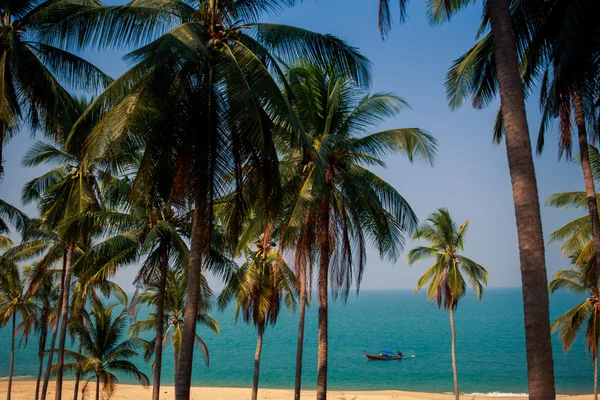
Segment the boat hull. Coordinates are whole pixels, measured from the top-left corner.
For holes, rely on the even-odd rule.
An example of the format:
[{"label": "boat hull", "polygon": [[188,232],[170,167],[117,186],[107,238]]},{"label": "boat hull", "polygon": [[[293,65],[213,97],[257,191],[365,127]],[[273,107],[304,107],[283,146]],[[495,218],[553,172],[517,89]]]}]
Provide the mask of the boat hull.
[{"label": "boat hull", "polygon": [[386,361],[393,360],[400,360],[404,357],[400,356],[386,356],[374,355],[366,353],[365,352],[365,356],[366,356],[368,360]]}]

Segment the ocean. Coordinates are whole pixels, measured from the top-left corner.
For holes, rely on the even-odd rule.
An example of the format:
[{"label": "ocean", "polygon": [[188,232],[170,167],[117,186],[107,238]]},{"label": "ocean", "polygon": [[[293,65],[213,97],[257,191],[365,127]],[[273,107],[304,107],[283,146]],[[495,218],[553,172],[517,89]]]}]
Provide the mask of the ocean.
[{"label": "ocean", "polygon": [[[329,372],[328,387],[332,390],[387,390],[392,389],[414,391],[449,392],[453,390],[449,317],[447,313],[428,302],[423,293],[412,294],[410,290],[392,291],[362,291],[359,296],[351,294],[346,304],[330,301],[329,332]],[[465,393],[527,393],[527,381],[521,289],[517,288],[501,289],[492,288],[485,291],[480,303],[471,292],[459,305],[456,313],[457,361],[460,392]],[[232,307],[226,311],[213,313],[222,328],[219,336],[203,328],[198,332],[208,345],[210,352],[210,367],[198,356],[194,365],[193,386],[251,387],[256,340],[256,329],[240,321],[234,326]],[[267,328],[265,332],[261,366],[260,386],[264,388],[294,388],[297,315],[282,311],[276,326]],[[567,356],[563,353],[558,334],[553,334],[553,343],[557,394],[580,394],[593,392],[593,365],[591,357],[586,352],[583,337],[579,338]],[[315,296],[313,304],[307,311],[303,380],[303,388],[314,389],[316,384],[317,348],[317,309]],[[37,341],[33,338],[16,352],[15,377],[33,377],[37,374]],[[563,292],[551,296],[551,315],[553,319],[583,299]],[[0,378],[8,375],[10,351],[10,333],[8,327],[0,330]],[[362,350],[376,354],[383,348],[402,351],[407,358],[399,361],[380,362],[366,361]],[[167,344],[163,360],[163,383],[173,383],[173,351]],[[140,358],[134,362],[149,375],[151,368]],[[120,383],[133,383],[129,378],[120,376]],[[137,316],[142,319],[149,310],[142,310]]]}]

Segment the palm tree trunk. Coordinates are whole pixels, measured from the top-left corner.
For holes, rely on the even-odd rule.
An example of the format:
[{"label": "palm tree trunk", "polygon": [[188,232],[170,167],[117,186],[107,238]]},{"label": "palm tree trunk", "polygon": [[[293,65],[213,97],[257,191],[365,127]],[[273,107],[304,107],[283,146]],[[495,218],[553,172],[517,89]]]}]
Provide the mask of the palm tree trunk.
[{"label": "palm tree trunk", "polygon": [[174,381],[178,375],[178,362],[177,362],[179,358],[179,352],[175,350],[174,353]]},{"label": "palm tree trunk", "polygon": [[299,313],[298,336],[297,343],[296,366],[294,400],[300,400],[301,390],[302,370],[303,354],[304,332],[305,319],[306,301],[306,266],[302,264],[300,275],[300,308]]},{"label": "palm tree trunk", "polygon": [[451,339],[452,343],[451,346],[453,375],[454,385],[454,390],[455,400],[459,400],[459,392],[457,371],[456,358],[456,337],[454,319],[454,307],[451,306],[449,312],[450,316],[451,334]]},{"label": "palm tree trunk", "polygon": [[596,354],[594,356],[594,400],[598,400],[598,355],[596,350]]},{"label": "palm tree trunk", "polygon": [[521,269],[528,373],[529,395],[531,400],[554,399],[555,395],[553,362],[550,327],[547,275],[545,263],[544,246],[538,192],[524,102],[524,93],[518,65],[508,0],[487,0],[494,46],[495,64],[499,86],[509,168],[511,177],[517,227]]},{"label": "palm tree trunk", "polygon": [[58,326],[61,321],[57,319],[54,324],[52,331],[51,344],[49,350],[47,365],[44,377],[44,381],[41,396],[41,400],[45,400],[47,395],[47,391],[51,372],[54,353],[58,330]]},{"label": "palm tree trunk", "polygon": [[330,258],[329,227],[329,220],[326,205],[324,204],[320,223],[321,227],[320,250],[320,259],[318,283],[318,365],[317,388],[317,400],[326,400],[327,396],[327,380],[328,358],[328,278]]},{"label": "palm tree trunk", "polygon": [[258,336],[256,349],[254,361],[254,369],[253,380],[252,393],[251,400],[257,400],[259,380],[260,360],[262,348],[264,329],[264,324],[260,324],[258,328]]},{"label": "palm tree trunk", "polygon": [[[161,258],[160,279],[156,310],[156,326],[155,353],[153,385],[152,400],[159,400],[160,392],[161,375],[162,365],[163,342],[164,328],[164,306],[166,289],[168,265],[168,249],[164,245],[161,251]],[[174,362],[176,365],[176,358]]]},{"label": "palm tree trunk", "polygon": [[100,378],[97,374],[96,377],[96,397],[95,395],[96,400],[100,400]]},{"label": "palm tree trunk", "polygon": [[[600,266],[600,221],[596,196],[596,192],[594,180],[589,157],[589,152],[585,119],[585,115],[583,103],[580,92],[577,88],[573,93],[573,101],[575,110],[580,156],[580,161],[583,174],[586,192],[588,210],[591,222],[596,261],[596,265]],[[597,268],[597,275],[596,279],[600,286],[600,268]]]},{"label": "palm tree trunk", "polygon": [[7,396],[7,400],[11,400],[12,380],[13,380],[14,364],[15,349],[16,329],[16,312],[13,312],[12,319],[12,324],[11,347],[11,353],[9,370],[8,389]]},{"label": "palm tree trunk", "polygon": [[64,354],[67,332],[68,320],[69,302],[71,279],[71,274],[72,260],[75,244],[70,242],[67,252],[64,273],[65,273],[64,280],[62,298],[59,343],[57,355],[58,355],[56,370],[56,387],[55,400],[61,400],[62,394],[63,374]]},{"label": "palm tree trunk", "polygon": [[40,336],[40,340],[38,353],[39,365],[36,383],[35,400],[39,400],[41,382],[43,371],[43,367],[44,355],[47,338],[47,329],[48,331],[47,322],[47,310],[45,306],[43,312],[44,312]]},{"label": "palm tree trunk", "polygon": [[[74,395],[73,399],[76,400],[78,399],[78,394],[80,382],[81,375],[81,371],[78,369],[76,373],[75,381],[74,386]],[[78,353],[81,354],[82,352],[82,345],[81,341],[79,341],[78,346]]]},{"label": "palm tree trunk", "polygon": [[201,280],[201,275],[202,257],[205,251],[207,233],[203,231],[208,228],[205,219],[205,202],[201,199],[197,199],[195,208],[190,249],[190,256],[187,287],[186,292],[186,302],[184,314],[184,321],[182,339],[179,360],[178,372],[175,380],[176,400],[189,400],[190,394],[192,367],[196,330],[196,319],[198,311],[199,301],[199,288]]},{"label": "palm tree trunk", "polygon": [[[52,328],[51,347],[50,345],[48,360],[44,378],[44,382],[42,391],[41,396],[41,400],[46,400],[48,386],[53,362],[54,352],[57,336],[58,331],[58,327],[60,323],[60,315],[57,315],[56,320],[53,325]],[[66,272],[66,265],[67,259],[66,254],[63,258],[63,266],[61,274],[61,283],[59,297],[62,301],[64,289],[64,285]]]}]

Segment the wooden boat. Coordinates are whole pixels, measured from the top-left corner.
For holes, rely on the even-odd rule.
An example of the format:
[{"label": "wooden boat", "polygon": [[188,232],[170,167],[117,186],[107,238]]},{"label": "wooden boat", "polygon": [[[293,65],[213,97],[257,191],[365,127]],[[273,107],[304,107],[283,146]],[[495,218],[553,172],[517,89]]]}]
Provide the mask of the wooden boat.
[{"label": "wooden boat", "polygon": [[403,358],[403,356],[401,352],[397,352],[397,354],[395,354],[390,351],[386,351],[384,350],[378,355],[369,354],[364,351],[364,355],[366,356],[368,360],[399,360]]}]

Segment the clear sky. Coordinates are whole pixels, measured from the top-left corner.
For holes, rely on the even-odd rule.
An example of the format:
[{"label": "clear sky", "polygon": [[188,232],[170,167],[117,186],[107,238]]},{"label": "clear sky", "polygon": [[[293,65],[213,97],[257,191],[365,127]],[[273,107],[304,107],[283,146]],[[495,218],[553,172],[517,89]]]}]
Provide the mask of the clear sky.
[{"label": "clear sky", "polygon": [[[491,134],[497,103],[484,110],[475,110],[467,104],[457,111],[450,111],[447,105],[444,86],[445,74],[452,61],[466,51],[473,43],[481,12],[480,4],[467,8],[446,25],[431,26],[426,18],[424,1],[413,0],[409,7],[409,20],[403,25],[395,24],[386,42],[382,41],[377,30],[377,0],[309,0],[275,17],[267,17],[265,21],[287,24],[338,36],[360,49],[374,64],[373,91],[395,92],[409,102],[412,107],[397,118],[382,124],[381,129],[401,127],[419,127],[433,134],[439,140],[439,153],[434,169],[423,165],[411,165],[400,157],[389,158],[387,168],[376,171],[394,186],[410,203],[421,220],[441,206],[447,207],[458,222],[470,219],[470,228],[465,245],[465,255],[485,266],[490,273],[490,287],[520,286],[520,277],[516,229],[511,188],[504,143],[498,147],[492,144]],[[548,134],[546,152],[535,160],[541,204],[554,192],[583,190],[583,180],[579,166],[557,159],[556,126]],[[361,290],[412,288],[428,264],[424,262],[411,267],[406,266],[405,251],[396,264],[380,260],[375,251],[369,251],[367,267]],[[5,178],[0,183],[0,197],[18,206],[23,183],[38,175],[42,171],[19,166],[23,156],[32,143],[29,132],[21,132],[5,149]],[[101,53],[85,53],[86,57],[114,78],[126,70],[120,58],[124,53],[109,51]],[[542,207],[542,215],[545,237],[583,211],[560,211]],[[547,246],[546,257],[549,274],[569,266],[567,260],[561,257],[559,245]],[[539,127],[540,113],[534,97],[527,105],[529,123],[534,141]],[[116,277],[118,283],[129,289],[136,267],[130,267]],[[123,0],[107,0],[105,4],[124,4]],[[26,210],[30,215],[35,215],[35,209],[29,206]],[[407,249],[415,244],[408,240]]]}]

